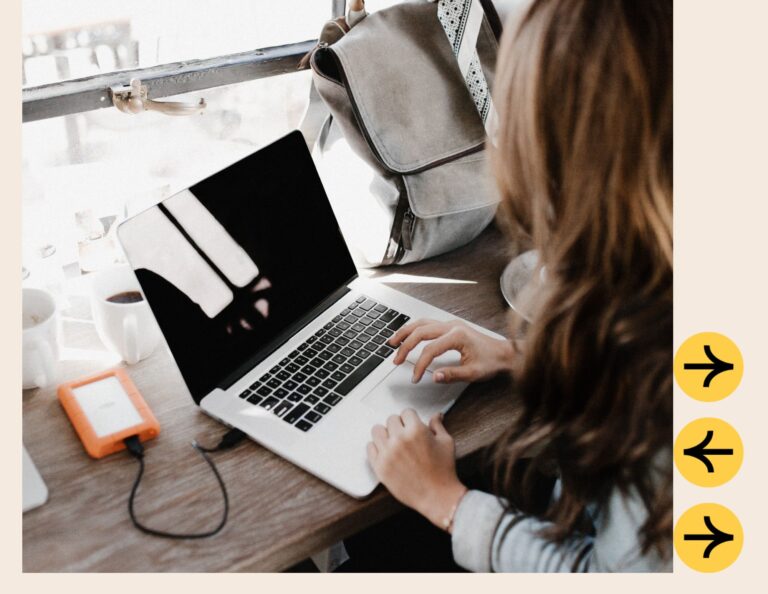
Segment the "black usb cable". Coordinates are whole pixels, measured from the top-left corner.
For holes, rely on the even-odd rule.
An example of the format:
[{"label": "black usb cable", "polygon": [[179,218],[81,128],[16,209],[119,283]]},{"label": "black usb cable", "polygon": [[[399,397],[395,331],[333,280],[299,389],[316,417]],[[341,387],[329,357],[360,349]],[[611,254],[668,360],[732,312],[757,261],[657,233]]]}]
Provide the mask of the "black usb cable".
[{"label": "black usb cable", "polygon": [[222,492],[224,506],[221,520],[215,528],[209,531],[197,533],[173,533],[154,529],[146,526],[139,521],[135,515],[134,504],[137,491],[144,473],[144,448],[137,435],[126,438],[124,442],[128,451],[139,463],[139,470],[131,490],[128,502],[128,509],[130,517],[135,527],[146,534],[164,538],[177,539],[199,539],[213,536],[220,532],[226,524],[229,511],[229,500],[225,484],[213,461],[208,454],[232,448],[243,440],[246,436],[241,430],[233,429],[224,435],[218,445],[212,448],[207,448],[193,441],[192,446],[208,464],[213,472]]}]

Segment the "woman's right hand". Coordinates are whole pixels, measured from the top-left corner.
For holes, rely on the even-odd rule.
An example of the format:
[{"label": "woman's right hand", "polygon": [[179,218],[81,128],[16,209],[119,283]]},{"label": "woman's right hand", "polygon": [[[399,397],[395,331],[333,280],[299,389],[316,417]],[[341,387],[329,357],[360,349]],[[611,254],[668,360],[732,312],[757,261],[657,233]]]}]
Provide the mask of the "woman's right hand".
[{"label": "woman's right hand", "polygon": [[420,319],[405,325],[398,330],[388,341],[391,346],[399,346],[393,361],[397,365],[402,364],[413,349],[423,341],[431,341],[424,349],[414,368],[412,381],[416,383],[420,381],[427,368],[435,358],[451,350],[457,350],[461,356],[460,365],[446,367],[435,370],[433,374],[434,381],[439,383],[464,382],[474,382],[489,379],[501,372],[511,369],[514,356],[514,349],[509,341],[492,338],[477,331],[460,321],[441,322],[433,320]]}]

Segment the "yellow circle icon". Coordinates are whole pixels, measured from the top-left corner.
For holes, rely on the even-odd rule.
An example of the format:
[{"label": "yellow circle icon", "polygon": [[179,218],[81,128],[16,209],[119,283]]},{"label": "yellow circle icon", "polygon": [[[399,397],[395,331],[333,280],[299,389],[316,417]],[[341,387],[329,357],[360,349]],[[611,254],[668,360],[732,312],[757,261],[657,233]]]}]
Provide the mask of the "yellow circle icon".
[{"label": "yellow circle icon", "polygon": [[674,543],[678,555],[684,563],[696,571],[705,572],[715,572],[723,570],[734,562],[740,554],[743,543],[743,530],[737,517],[729,510],[722,505],[711,503],[704,503],[692,507],[679,518],[674,531]]},{"label": "yellow circle icon", "polygon": [[743,372],[743,360],[738,347],[728,338],[722,334],[711,332],[703,332],[689,337],[678,349],[674,362],[674,374],[678,384],[686,394],[697,400],[708,402],[718,401],[730,395],[739,385]]},{"label": "yellow circle icon", "polygon": [[736,430],[726,422],[715,418],[703,418],[691,422],[682,429],[675,442],[674,449],[675,463],[680,473],[690,482],[703,487],[713,487],[721,485],[733,478],[740,468],[743,458],[743,444]]}]

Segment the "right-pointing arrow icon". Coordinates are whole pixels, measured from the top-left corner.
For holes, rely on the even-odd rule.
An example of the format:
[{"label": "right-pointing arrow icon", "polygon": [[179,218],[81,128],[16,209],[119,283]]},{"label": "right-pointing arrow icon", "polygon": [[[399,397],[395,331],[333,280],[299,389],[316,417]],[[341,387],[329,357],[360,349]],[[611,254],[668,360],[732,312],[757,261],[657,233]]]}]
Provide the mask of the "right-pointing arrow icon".
[{"label": "right-pointing arrow icon", "polygon": [[706,528],[711,532],[708,534],[684,534],[684,540],[693,541],[711,541],[704,550],[703,555],[703,559],[708,559],[715,548],[721,544],[734,540],[734,535],[723,532],[714,526],[708,514],[703,517]]},{"label": "right-pointing arrow icon", "polygon": [[692,447],[687,448],[683,450],[683,454],[697,459],[703,463],[707,469],[707,473],[715,473],[715,468],[708,456],[725,455],[733,455],[735,451],[731,448],[707,448],[713,437],[714,431],[708,430],[703,440],[698,444]]},{"label": "right-pointing arrow icon", "polygon": [[704,352],[711,363],[684,363],[684,370],[710,370],[710,372],[705,378],[703,384],[703,388],[709,388],[711,382],[718,374],[735,369],[733,363],[723,361],[714,355],[709,344],[704,345]]}]

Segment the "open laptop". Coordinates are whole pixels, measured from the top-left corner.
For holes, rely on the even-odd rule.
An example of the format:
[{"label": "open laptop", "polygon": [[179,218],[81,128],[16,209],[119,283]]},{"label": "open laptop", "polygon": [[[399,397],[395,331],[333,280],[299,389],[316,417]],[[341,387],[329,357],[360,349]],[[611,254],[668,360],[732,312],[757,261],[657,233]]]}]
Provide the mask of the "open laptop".
[{"label": "open laptop", "polygon": [[459,362],[458,353],[450,352],[434,362],[418,386],[411,382],[412,368],[422,349],[416,349],[401,367],[392,363],[394,349],[385,342],[401,326],[414,318],[455,319],[453,315],[358,275],[302,135],[296,131],[120,224],[118,236],[194,401],[206,414],[242,431],[258,443],[352,496],[365,497],[378,485],[365,456],[372,426],[412,406],[425,421],[436,412],[448,410],[465,386],[461,384],[441,385],[431,381],[432,368]]}]

